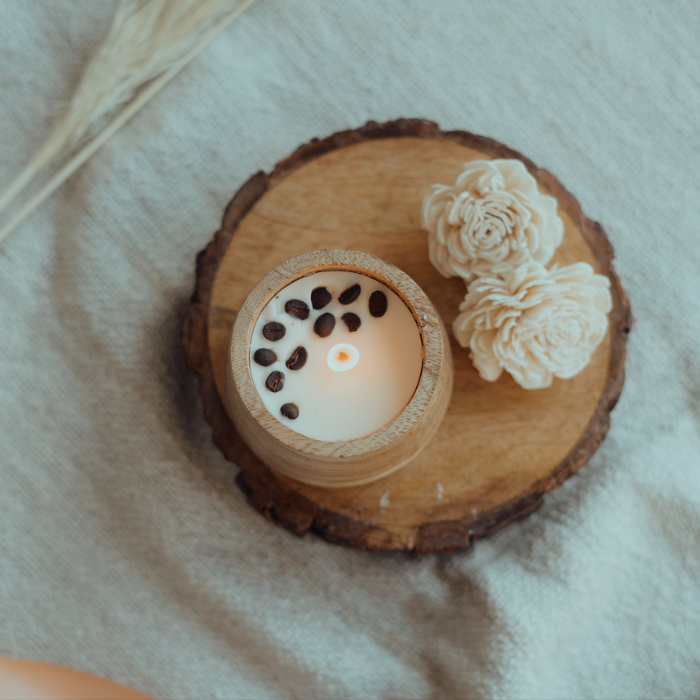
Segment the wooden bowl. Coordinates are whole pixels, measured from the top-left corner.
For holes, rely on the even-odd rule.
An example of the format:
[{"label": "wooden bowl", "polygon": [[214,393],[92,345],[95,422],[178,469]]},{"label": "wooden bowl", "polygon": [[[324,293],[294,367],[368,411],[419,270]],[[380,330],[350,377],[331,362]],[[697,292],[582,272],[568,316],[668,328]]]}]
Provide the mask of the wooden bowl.
[{"label": "wooden bowl", "polygon": [[[453,376],[450,348],[445,327],[430,300],[415,282],[401,270],[373,255],[352,250],[320,250],[298,256],[273,269],[255,286],[242,305],[231,333],[224,382],[226,403],[236,428],[255,454],[269,466],[280,473],[304,483],[324,487],[350,487],[369,483],[396,471],[416,457],[433,436],[444,416],[451,396]],[[414,317],[423,345],[423,366],[416,391],[402,413],[386,426],[364,437],[351,440],[323,441],[302,435],[283,424],[265,407],[253,383],[249,358],[252,333],[256,322],[268,302],[290,283],[314,273],[328,270],[357,272],[380,281],[401,299]]]}]

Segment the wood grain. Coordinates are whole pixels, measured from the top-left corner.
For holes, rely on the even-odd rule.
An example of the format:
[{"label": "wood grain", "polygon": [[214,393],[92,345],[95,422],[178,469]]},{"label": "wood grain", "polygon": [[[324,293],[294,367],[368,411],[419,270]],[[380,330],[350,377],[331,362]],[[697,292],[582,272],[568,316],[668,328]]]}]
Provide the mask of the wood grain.
[{"label": "wood grain", "polygon": [[[228,459],[240,465],[239,483],[257,510],[299,534],[312,530],[328,540],[370,550],[453,551],[473,541],[538,508],[547,492],[577,471],[595,451],[609,429],[609,413],[617,402],[624,380],[625,343],[630,326],[630,305],[612,265],[613,250],[600,226],[585,217],[575,199],[549,173],[500,143],[464,132],[442,132],[435,124],[419,120],[401,120],[382,125],[374,123],[304,145],[267,175],[258,172],[240,189],[225,212],[222,228],[197,259],[197,285],[182,326],[188,366],[199,375],[206,416],[213,428],[214,439]],[[246,296],[266,273],[291,257],[324,247],[361,250],[383,258],[408,274],[426,293],[449,329],[465,292],[461,280],[442,278],[428,262],[426,233],[420,229],[420,205],[425,190],[434,182],[452,183],[466,160],[493,158],[521,158],[544,192],[557,198],[565,227],[564,241],[553,261],[564,265],[583,260],[611,279],[614,305],[608,337],[584,372],[571,380],[556,380],[549,390],[525,391],[506,375],[494,384],[482,380],[450,333],[454,363],[454,393],[445,419],[426,449],[406,467],[376,483],[345,489],[326,489],[302,484],[269,470],[247,447],[235,430],[222,404],[225,356],[232,325]]]}]

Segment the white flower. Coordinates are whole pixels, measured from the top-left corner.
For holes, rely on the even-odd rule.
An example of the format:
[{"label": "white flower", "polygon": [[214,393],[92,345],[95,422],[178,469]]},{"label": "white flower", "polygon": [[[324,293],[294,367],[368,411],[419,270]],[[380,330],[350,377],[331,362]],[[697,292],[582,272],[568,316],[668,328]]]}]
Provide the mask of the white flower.
[{"label": "white flower", "polygon": [[444,277],[461,276],[467,283],[477,276],[501,274],[531,260],[546,264],[562,241],[564,224],[557,213],[557,199],[539,193],[535,179],[530,175],[521,161],[513,159],[467,162],[454,187],[438,184],[433,185],[424,198],[422,210],[422,226],[429,231],[429,254],[432,263]]},{"label": "white flower", "polygon": [[471,348],[470,358],[484,380],[496,382],[504,368],[525,389],[545,388],[551,385],[554,377],[569,378],[579,373],[590,361],[592,354],[605,337],[612,304],[609,278],[596,274],[587,263],[577,263],[560,269],[555,265],[549,272],[537,262],[530,262],[504,274],[504,278],[482,278],[472,283],[453,325],[453,332],[461,346]]}]

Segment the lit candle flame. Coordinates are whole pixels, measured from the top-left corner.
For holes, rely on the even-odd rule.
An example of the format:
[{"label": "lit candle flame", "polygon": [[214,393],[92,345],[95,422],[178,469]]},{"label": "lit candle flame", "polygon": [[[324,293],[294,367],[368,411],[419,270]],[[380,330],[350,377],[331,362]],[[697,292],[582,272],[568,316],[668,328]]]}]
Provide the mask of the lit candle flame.
[{"label": "lit candle flame", "polygon": [[332,347],[329,352],[327,358],[328,365],[333,371],[340,372],[346,371],[355,367],[359,360],[359,352],[354,346],[347,344],[339,344]]}]

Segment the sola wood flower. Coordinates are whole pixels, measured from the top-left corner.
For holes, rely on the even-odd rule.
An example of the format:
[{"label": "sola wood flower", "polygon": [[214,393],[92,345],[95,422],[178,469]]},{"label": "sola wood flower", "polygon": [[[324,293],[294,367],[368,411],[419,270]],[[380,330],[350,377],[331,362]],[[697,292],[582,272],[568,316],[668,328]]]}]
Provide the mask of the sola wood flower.
[{"label": "sola wood flower", "polygon": [[557,213],[557,201],[552,197],[540,194],[535,179],[529,174],[521,161],[512,159],[467,162],[453,187],[435,183],[425,196],[422,209],[422,225],[429,233],[429,254],[432,263],[444,277],[461,276],[467,283],[475,277],[503,273],[531,260],[546,264],[562,241],[564,225]]},{"label": "sola wood flower", "polygon": [[483,278],[472,283],[453,325],[454,334],[460,344],[471,349],[470,356],[481,377],[488,381],[497,381],[504,368],[525,389],[545,388],[551,385],[554,377],[569,378],[580,372],[589,362],[594,351],[605,337],[612,304],[609,278],[595,273],[590,265],[581,262],[560,269],[555,265],[549,272],[540,263],[530,262],[504,274],[503,278]]}]

